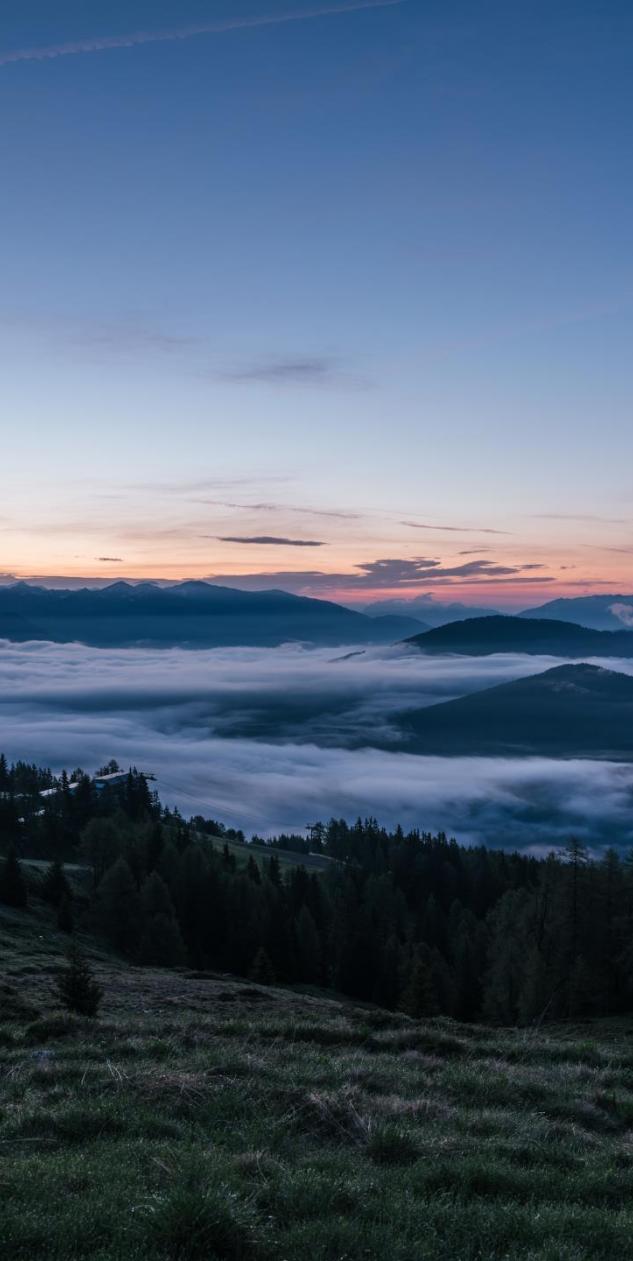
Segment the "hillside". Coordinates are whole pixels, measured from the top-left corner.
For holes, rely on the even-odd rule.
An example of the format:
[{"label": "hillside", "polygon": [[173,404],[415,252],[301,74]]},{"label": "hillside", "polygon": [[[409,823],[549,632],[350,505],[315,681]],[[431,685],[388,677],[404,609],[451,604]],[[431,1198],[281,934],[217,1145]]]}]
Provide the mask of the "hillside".
[{"label": "hillside", "polygon": [[626,630],[595,631],[572,623],[545,619],[532,620],[509,616],[496,615],[455,622],[408,638],[406,642],[426,653],[454,653],[466,655],[488,655],[493,653],[508,652],[536,655],[550,655],[575,659],[590,657],[633,657],[633,632]]},{"label": "hillside", "polygon": [[240,645],[273,646],[292,640],[328,646],[352,643],[389,643],[419,628],[414,618],[391,617],[371,618],[328,601],[296,596],[282,591],[248,592],[201,582],[187,582],[166,588],[150,583],[131,584],[120,581],[102,589],[49,589],[18,583],[0,589],[0,637],[13,641],[43,640],[63,643],[76,641],[96,647],[162,646],[207,647]]},{"label": "hillside", "polygon": [[406,714],[402,720],[407,736],[407,747],[415,752],[450,754],[520,755],[535,754],[552,757],[587,757],[629,761],[633,759],[633,677],[586,664],[557,667],[528,678],[486,689],[471,695]]},{"label": "hillside", "polygon": [[536,618],[540,619],[549,618],[576,623],[597,630],[612,630],[624,627],[633,628],[633,595],[609,594],[562,598],[550,601],[541,606],[525,610],[518,615],[526,619]]},{"label": "hillside", "polygon": [[0,912],[3,973],[0,989],[0,1177],[3,1205],[1,1240],[11,1261],[262,1261],[334,1261],[419,1261],[554,1261],[607,1261],[628,1255],[633,1231],[631,1026],[625,1021],[516,1032],[404,1016],[218,975],[127,967],[83,940],[106,994],[96,1022],[62,1015],[51,995],[64,944],[42,912]]}]

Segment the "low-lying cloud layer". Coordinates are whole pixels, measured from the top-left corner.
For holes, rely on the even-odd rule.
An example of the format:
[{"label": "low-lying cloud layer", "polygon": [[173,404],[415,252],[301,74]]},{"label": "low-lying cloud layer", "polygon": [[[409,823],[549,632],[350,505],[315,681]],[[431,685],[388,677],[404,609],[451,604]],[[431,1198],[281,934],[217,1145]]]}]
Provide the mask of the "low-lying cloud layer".
[{"label": "low-lying cloud layer", "polygon": [[98,650],[72,645],[1,643],[0,648],[0,746],[11,759],[22,757],[58,769],[80,765],[91,771],[111,756],[156,774],[162,799],[187,813],[204,812],[250,831],[296,830],[317,818],[373,814],[386,823],[445,829],[463,841],[538,848],[560,844],[572,830],[594,845],[633,843],[633,768],[614,764],[573,761],[420,757],[398,752],[397,713],[543,670],[556,662],[550,658],[499,656],[480,659],[431,658],[394,650],[373,650],[344,655],[292,646],[274,650]]}]

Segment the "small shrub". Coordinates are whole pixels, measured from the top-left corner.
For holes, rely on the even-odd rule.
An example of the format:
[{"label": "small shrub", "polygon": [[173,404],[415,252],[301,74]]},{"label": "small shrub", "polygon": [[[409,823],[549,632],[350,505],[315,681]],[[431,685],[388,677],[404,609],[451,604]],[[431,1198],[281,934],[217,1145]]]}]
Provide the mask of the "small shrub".
[{"label": "small shrub", "polygon": [[68,965],[58,978],[57,985],[58,996],[63,1006],[68,1010],[93,1019],[98,1011],[103,994],[102,989],[95,980],[86,959],[77,947],[73,945],[68,955]]},{"label": "small shrub", "polygon": [[36,1045],[50,1041],[73,1036],[81,1031],[81,1025],[69,1015],[58,1014],[53,1016],[40,1018],[27,1025],[24,1031],[24,1041],[30,1045]]},{"label": "small shrub", "polygon": [[18,1023],[24,1023],[32,1021],[38,1016],[38,1010],[30,1003],[25,1001],[17,989],[8,982],[0,983],[0,1010],[3,1018]]},{"label": "small shrub", "polygon": [[253,1261],[266,1255],[263,1245],[262,1228],[253,1206],[241,1198],[224,1184],[210,1186],[203,1181],[205,1173],[193,1166],[178,1183],[163,1196],[156,1199],[150,1207],[149,1214],[150,1233],[159,1253],[174,1261],[246,1261]]},{"label": "small shrub", "polygon": [[414,1140],[405,1130],[393,1125],[378,1125],[370,1130],[366,1148],[367,1154],[375,1163],[383,1165],[398,1165],[402,1166],[412,1164],[420,1157],[420,1151]]}]

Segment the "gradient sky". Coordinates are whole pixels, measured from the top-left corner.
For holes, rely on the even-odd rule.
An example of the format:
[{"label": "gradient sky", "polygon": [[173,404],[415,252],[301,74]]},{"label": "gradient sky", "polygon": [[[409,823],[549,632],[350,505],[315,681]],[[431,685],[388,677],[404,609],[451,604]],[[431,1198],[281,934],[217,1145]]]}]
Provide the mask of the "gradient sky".
[{"label": "gradient sky", "polygon": [[633,589],[633,356],[633,146],[633,8],[622,0],[414,0],[346,8],[344,0],[93,0],[19,0],[0,13],[0,408],[0,571],[14,575],[245,576],[297,590],[357,600],[421,592],[506,607],[530,605],[560,594]]}]

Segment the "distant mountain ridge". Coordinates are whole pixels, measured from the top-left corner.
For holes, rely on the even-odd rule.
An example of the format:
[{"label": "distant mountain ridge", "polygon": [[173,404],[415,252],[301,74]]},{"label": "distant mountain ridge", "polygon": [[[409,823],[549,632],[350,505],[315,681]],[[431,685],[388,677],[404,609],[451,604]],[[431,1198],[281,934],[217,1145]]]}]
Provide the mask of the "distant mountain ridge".
[{"label": "distant mountain ridge", "polygon": [[401,715],[406,751],[427,754],[450,755],[575,757],[628,761],[633,760],[633,677],[586,663],[560,666],[521,680],[496,686],[467,696]]},{"label": "distant mountain ridge", "polygon": [[633,629],[633,595],[609,594],[559,598],[540,606],[522,611],[518,616],[528,619],[538,619],[551,618],[562,621],[567,621],[596,630],[613,630],[626,628]]},{"label": "distant mountain ridge", "polygon": [[419,618],[429,629],[452,622],[479,617],[498,616],[498,610],[485,607],[469,606],[459,602],[442,603],[426,595],[408,599],[396,598],[377,601],[364,605],[360,604],[351,606],[372,617],[391,615]]},{"label": "distant mountain ridge", "polygon": [[21,582],[0,589],[0,637],[14,641],[44,640],[63,643],[75,641],[98,647],[162,646],[166,647],[275,646],[292,640],[324,646],[351,644],[390,643],[419,628],[414,619],[393,617],[371,618],[330,602],[277,591],[248,592],[195,580],[163,588],[149,582],[135,584],[119,581],[100,589],[48,589]]},{"label": "distant mountain ridge", "polygon": [[508,652],[536,655],[550,655],[575,659],[590,657],[633,657],[633,632],[629,630],[593,630],[564,621],[543,618],[539,620],[497,615],[456,622],[410,637],[405,641],[425,653],[439,654],[444,653],[477,656]]}]

